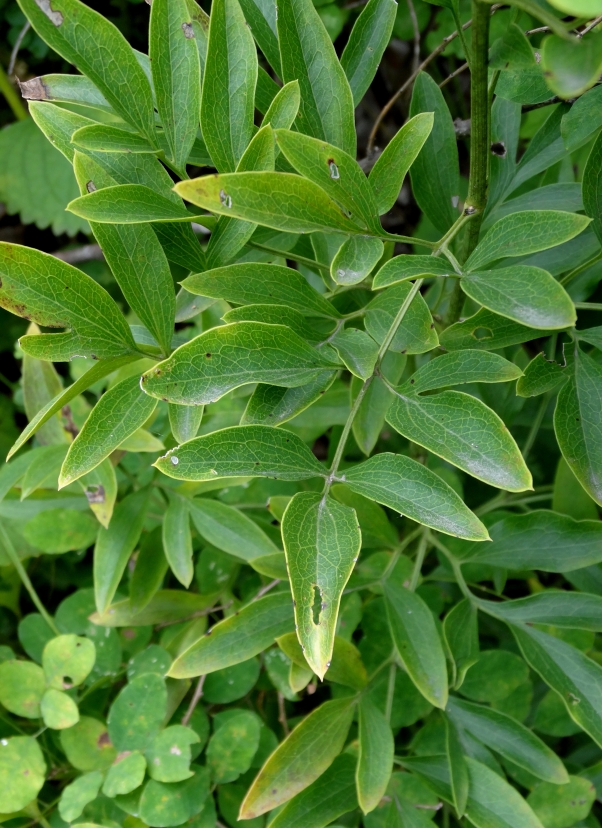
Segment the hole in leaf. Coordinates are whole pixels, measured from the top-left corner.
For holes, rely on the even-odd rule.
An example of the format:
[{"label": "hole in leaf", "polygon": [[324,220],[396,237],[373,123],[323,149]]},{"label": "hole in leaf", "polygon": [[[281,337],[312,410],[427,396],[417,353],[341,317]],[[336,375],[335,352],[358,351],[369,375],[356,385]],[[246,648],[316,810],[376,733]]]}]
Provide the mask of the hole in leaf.
[{"label": "hole in leaf", "polygon": [[472,331],[472,338],[479,340],[489,339],[493,338],[493,333],[490,329],[483,327],[479,327]]},{"label": "hole in leaf", "polygon": [[312,608],[312,614],[313,622],[316,626],[320,624],[320,617],[321,611],[323,607],[322,602],[322,597],[321,592],[318,586],[314,586],[314,598]]},{"label": "hole in leaf", "polygon": [[504,142],[501,141],[497,142],[493,142],[490,147],[492,154],[502,158],[506,157],[507,151]]}]

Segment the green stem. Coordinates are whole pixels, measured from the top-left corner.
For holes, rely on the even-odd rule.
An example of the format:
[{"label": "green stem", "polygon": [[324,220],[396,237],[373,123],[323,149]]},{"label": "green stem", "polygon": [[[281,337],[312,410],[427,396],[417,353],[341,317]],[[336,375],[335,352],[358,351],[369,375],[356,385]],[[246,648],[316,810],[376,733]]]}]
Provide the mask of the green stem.
[{"label": "green stem", "polygon": [[53,619],[47,611],[36,592],[30,579],[12,543],[3,526],[0,523],[0,536],[7,555],[13,565],[17,571],[22,582],[29,594],[32,601],[52,631],[58,636],[60,633]]},{"label": "green stem", "polygon": [[602,258],[602,252],[600,252],[583,264],[573,269],[559,280],[561,285],[565,286],[571,282],[574,278],[594,264]]},{"label": "green stem", "polygon": [[458,5],[452,2],[451,5],[451,10],[459,37],[460,38],[465,55],[466,61],[470,68],[471,64],[471,50],[464,31],[463,25],[458,13]]},{"label": "green stem", "polygon": [[575,308],[585,310],[598,311],[602,310],[602,303],[575,302],[574,304]]},{"label": "green stem", "polygon": [[551,394],[549,391],[543,397],[522,450],[523,459],[526,461],[531,450],[535,442],[549,403]]},{"label": "green stem", "polygon": [[430,539],[431,543],[437,547],[445,556],[452,568],[457,583],[463,595],[472,602],[474,601],[474,597],[470,591],[462,573],[460,564],[446,546],[441,542],[437,536],[431,534]]},{"label": "green stem", "polygon": [[429,547],[429,542],[428,529],[423,529],[421,535],[410,583],[408,587],[410,591],[414,591],[418,585],[424,560]]},{"label": "green stem", "polygon": [[390,722],[393,705],[395,685],[397,667],[395,663],[391,663],[389,673],[388,685],[386,702],[385,715],[388,723]]},{"label": "green stem", "polygon": [[0,65],[0,91],[3,95],[17,120],[23,120],[27,118],[28,114],[17,93],[13,87],[3,67]]}]

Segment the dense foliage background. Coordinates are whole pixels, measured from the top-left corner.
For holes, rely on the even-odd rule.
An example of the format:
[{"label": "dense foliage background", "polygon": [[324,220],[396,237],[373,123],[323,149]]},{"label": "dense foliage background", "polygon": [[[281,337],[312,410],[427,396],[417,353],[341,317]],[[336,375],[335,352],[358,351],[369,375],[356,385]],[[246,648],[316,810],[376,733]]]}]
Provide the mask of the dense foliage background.
[{"label": "dense foliage background", "polygon": [[[481,828],[596,828],[602,815],[602,577],[602,251],[602,9],[598,0],[521,0],[505,6],[453,0],[287,2],[266,2],[215,0],[208,48],[210,3],[153,1],[155,41],[147,3],[119,0],[86,4],[112,22],[142,58],[151,50],[157,124],[144,127],[145,74],[135,77],[116,36],[91,17],[81,24],[99,49],[81,39],[69,53],[52,15],[80,15],[78,0],[0,0],[0,278],[0,452],[12,458],[0,470],[0,819],[8,825],[194,826],[422,828],[471,824]],[[260,193],[253,171],[299,174],[278,192],[276,178]],[[204,86],[200,132],[198,126],[198,54]],[[218,363],[223,348],[236,345],[235,366]],[[68,85],[76,66],[96,83]],[[224,343],[224,324],[243,332],[240,341]],[[353,105],[360,171],[340,149],[354,156]],[[323,55],[326,67],[312,76],[312,60]]]}]

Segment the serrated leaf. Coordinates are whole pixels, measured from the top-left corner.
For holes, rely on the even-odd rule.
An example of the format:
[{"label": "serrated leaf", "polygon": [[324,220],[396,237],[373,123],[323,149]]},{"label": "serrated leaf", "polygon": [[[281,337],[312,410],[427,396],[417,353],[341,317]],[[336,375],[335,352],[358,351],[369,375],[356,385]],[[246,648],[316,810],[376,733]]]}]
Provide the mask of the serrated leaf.
[{"label": "serrated leaf", "polygon": [[495,383],[515,380],[522,376],[521,368],[496,354],[467,349],[462,351],[442,355],[424,365],[407,380],[401,387],[405,392],[419,393],[449,386],[475,382]]},{"label": "serrated leaf", "polygon": [[405,176],[421,151],[433,128],[435,112],[421,112],[406,122],[388,144],[370,172],[369,180],[375,195],[379,215],[388,212],[393,206],[401,190]]},{"label": "serrated leaf", "polygon": [[282,533],[295,607],[295,616],[299,639],[310,667],[322,678],[330,665],[332,655],[338,610],[342,592],[351,574],[361,546],[361,538],[355,511],[326,496],[307,492],[295,495],[287,507],[282,522]]},{"label": "serrated leaf", "polygon": [[331,265],[331,277],[337,284],[346,285],[356,284],[364,280],[378,263],[382,257],[384,249],[383,242],[379,239],[369,237],[355,236],[349,238],[340,248],[333,259]]},{"label": "serrated leaf", "polygon": [[375,75],[385,49],[388,45],[395,20],[397,7],[392,0],[371,0],[366,5],[355,22],[340,60],[341,65],[346,75],[352,92],[355,108],[363,98]]},{"label": "serrated leaf", "polygon": [[278,265],[251,263],[239,263],[188,276],[182,283],[188,291],[242,305],[255,304],[285,305],[294,309],[306,316],[314,316],[326,318],[339,318],[339,314],[332,304],[314,289],[301,274],[289,268]]},{"label": "serrated leaf", "polygon": [[240,819],[249,819],[271,810],[290,799],[315,781],[332,763],[343,747],[353,716],[355,704],[355,699],[341,699],[326,702],[316,709],[300,723],[268,759],[251,786],[241,806]]},{"label": "serrated leaf", "polygon": [[154,137],[153,99],[149,82],[133,51],[121,33],[107,18],[77,0],[61,0],[60,9],[53,9],[50,4],[41,4],[34,0],[20,0],[21,8],[39,35],[62,57],[69,63],[75,64],[81,72],[91,80],[110,104],[124,119],[152,141]]},{"label": "serrated leaf", "polygon": [[163,519],[162,529],[163,533],[163,547],[165,556],[176,579],[188,589],[193,577],[193,552],[189,518],[189,507],[186,499],[174,494],[168,496],[168,506]]},{"label": "serrated leaf", "polygon": [[135,352],[135,345],[127,323],[109,294],[91,278],[76,268],[48,254],[29,248],[2,242],[0,246],[0,275],[2,282],[0,289],[0,305],[16,315],[24,315],[41,326],[55,328],[68,328],[74,333],[74,355],[98,358],[111,358]]},{"label": "serrated leaf", "polygon": [[310,180],[286,172],[246,172],[207,176],[180,182],[174,188],[181,197],[198,206],[220,215],[232,216],[286,232],[303,233],[325,230],[357,234],[366,233],[365,228],[350,219],[328,196],[323,189]]},{"label": "serrated leaf", "polygon": [[444,653],[431,611],[418,595],[402,586],[388,580],[384,585],[385,601],[391,634],[397,651],[412,681],[423,696],[434,706],[445,709],[448,694],[447,673]]},{"label": "serrated leaf", "polygon": [[345,482],[352,490],[383,504],[419,522],[451,535],[478,540],[488,540],[488,534],[482,523],[464,504],[462,500],[439,476],[411,458],[389,453],[381,453],[344,471]]},{"label": "serrated leaf", "polygon": [[458,550],[458,556],[463,562],[468,560],[514,569],[535,569],[554,572],[563,572],[582,568],[602,561],[602,526],[595,520],[577,521],[569,517],[545,510],[537,510],[523,515],[506,515],[489,527],[492,543],[480,545],[467,545]]},{"label": "serrated leaf", "polygon": [[510,491],[523,491],[532,487],[531,475],[514,440],[497,414],[474,397],[455,391],[444,391],[436,395],[422,397],[397,393],[387,415],[387,422],[407,438],[421,445],[477,478],[494,486]]},{"label": "serrated leaf", "polygon": [[602,369],[597,361],[580,349],[576,342],[573,351],[574,358],[573,375],[560,391],[554,415],[554,426],[558,444],[566,461],[576,478],[586,491],[598,504],[602,504],[602,439]]},{"label": "serrated leaf", "polygon": [[583,231],[589,223],[587,217],[576,214],[559,211],[541,210],[529,210],[508,215],[497,221],[477,246],[465,264],[466,271],[476,271],[488,264],[501,258],[523,256],[561,244],[573,238]]},{"label": "serrated leaf", "polygon": [[393,767],[394,741],[390,725],[383,713],[365,696],[359,703],[359,751],[356,774],[357,795],[362,812],[368,813],[376,808],[384,795],[390,779]]},{"label": "serrated leaf", "polygon": [[[409,354],[424,353],[438,346],[438,339],[430,311],[422,296],[419,292],[411,302],[390,346],[390,350]],[[380,345],[383,342],[395,318],[397,312],[412,289],[412,285],[403,282],[376,295],[366,307],[365,324],[366,329]]]},{"label": "serrated leaf", "polygon": [[140,378],[135,375],[120,382],[104,394],[89,416],[84,426],[70,447],[62,466],[59,481],[59,488],[68,485],[96,467],[138,429],[143,425],[153,412],[157,404],[155,400],[140,389]]},{"label": "serrated leaf", "polygon": [[293,433],[261,425],[249,426],[242,425],[224,429],[199,437],[173,449],[153,465],[170,477],[182,480],[210,480],[222,477],[242,476],[247,477],[266,477],[287,480],[299,480],[325,475],[325,470],[302,440]]},{"label": "serrated leaf", "polygon": [[253,135],[253,119],[255,88],[257,80],[257,57],[252,35],[245,23],[241,8],[237,0],[218,0],[211,12],[207,58],[201,101],[201,125],[204,138],[214,163],[220,172],[226,173],[234,171]]},{"label": "serrated leaf", "polygon": [[159,0],[151,9],[149,36],[149,56],[151,60],[153,82],[156,98],[157,109],[170,150],[170,156],[176,168],[183,170],[196,137],[199,115],[201,78],[199,56],[194,29],[190,22],[190,17],[185,0]]},{"label": "serrated leaf", "polygon": [[353,96],[347,79],[336,54],[331,40],[311,0],[286,0],[278,5],[277,24],[282,65],[282,78],[285,83],[297,79],[299,83],[301,95],[301,108],[296,122],[301,133],[329,142],[355,157],[356,147]]},{"label": "serrated leaf", "polygon": [[237,614],[218,623],[205,635],[183,652],[171,665],[169,676],[180,679],[212,672],[243,662],[270,646],[276,638],[294,629],[292,601],[289,593],[284,592],[265,596],[243,607]]},{"label": "serrated leaf", "polygon": [[190,511],[193,522],[199,534],[214,546],[236,557],[249,562],[255,558],[261,557],[278,552],[277,548],[261,528],[242,512],[219,501],[207,498],[195,498],[190,501]]},{"label": "serrated leaf", "polygon": [[532,328],[548,330],[571,327],[576,323],[576,313],[572,301],[562,286],[546,271],[537,267],[521,265],[485,271],[473,271],[465,275],[461,280],[462,290],[475,301],[497,313]]},{"label": "serrated leaf", "polygon": [[229,391],[242,385],[258,382],[275,384],[284,387],[297,387],[316,379],[337,365],[328,354],[313,348],[291,330],[281,325],[270,325],[252,322],[241,322],[212,329],[174,351],[171,357],[141,376],[141,385],[146,394],[175,403],[199,405],[215,401]]}]

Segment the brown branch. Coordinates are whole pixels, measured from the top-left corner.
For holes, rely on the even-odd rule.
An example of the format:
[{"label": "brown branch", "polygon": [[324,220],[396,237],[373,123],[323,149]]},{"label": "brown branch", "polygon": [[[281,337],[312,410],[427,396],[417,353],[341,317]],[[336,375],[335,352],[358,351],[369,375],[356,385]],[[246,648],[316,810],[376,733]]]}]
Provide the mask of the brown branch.
[{"label": "brown branch", "polygon": [[198,682],[191,700],[186,712],[182,718],[181,723],[183,726],[187,726],[196,707],[203,694],[203,688],[206,677],[206,675],[200,675]]},{"label": "brown branch", "polygon": [[279,690],[277,694],[278,700],[278,707],[279,711],[278,720],[282,726],[285,736],[288,737],[290,730],[286,715],[284,700],[283,694]]}]

